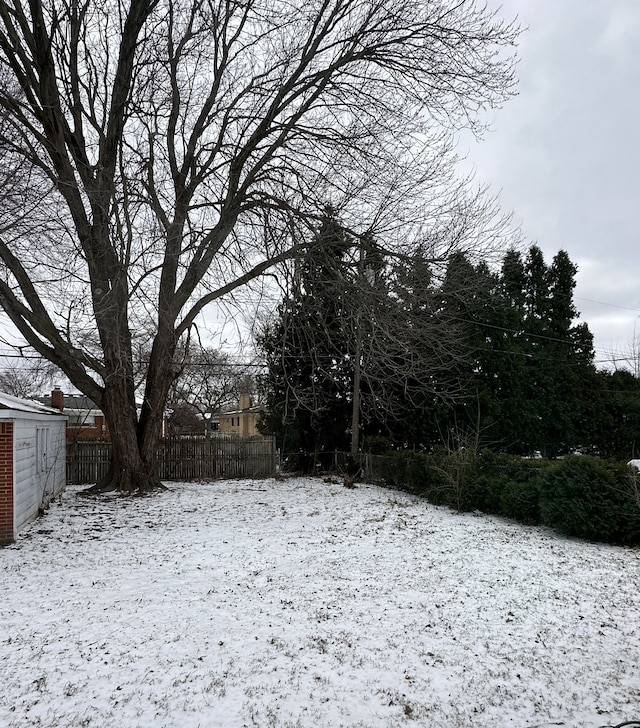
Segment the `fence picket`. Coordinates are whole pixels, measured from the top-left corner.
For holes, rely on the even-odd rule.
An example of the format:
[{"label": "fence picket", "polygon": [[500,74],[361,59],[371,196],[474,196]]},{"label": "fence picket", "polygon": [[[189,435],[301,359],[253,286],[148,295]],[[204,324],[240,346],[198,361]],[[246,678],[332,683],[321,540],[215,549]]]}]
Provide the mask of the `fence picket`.
[{"label": "fence picket", "polygon": [[[158,472],[160,479],[169,481],[208,480],[223,478],[257,478],[274,476],[276,469],[276,451],[274,438],[182,438],[169,438],[160,444],[158,450]],[[110,442],[92,441],[76,441],[67,448],[67,482],[71,484],[94,483],[106,475],[109,464],[111,446]]]}]

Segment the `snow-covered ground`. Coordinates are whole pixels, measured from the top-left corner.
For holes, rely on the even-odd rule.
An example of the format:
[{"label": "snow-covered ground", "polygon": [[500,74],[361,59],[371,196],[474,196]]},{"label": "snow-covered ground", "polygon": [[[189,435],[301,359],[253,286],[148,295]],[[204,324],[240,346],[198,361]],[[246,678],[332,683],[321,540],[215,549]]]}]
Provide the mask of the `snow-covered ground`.
[{"label": "snow-covered ground", "polygon": [[145,498],[79,498],[74,487],[12,545],[0,551],[0,726],[191,727],[214,728],[463,727],[604,726],[640,718],[640,550],[567,540],[549,531],[478,514],[456,514],[411,496],[364,484],[352,489],[318,479],[294,479],[283,481],[228,481],[205,484],[169,484],[167,491]]}]

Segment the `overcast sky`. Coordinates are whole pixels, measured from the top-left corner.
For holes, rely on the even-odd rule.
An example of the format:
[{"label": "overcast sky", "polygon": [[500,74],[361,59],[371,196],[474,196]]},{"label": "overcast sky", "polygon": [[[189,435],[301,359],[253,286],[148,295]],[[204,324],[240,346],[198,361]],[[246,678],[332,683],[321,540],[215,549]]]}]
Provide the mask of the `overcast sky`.
[{"label": "overcast sky", "polygon": [[468,153],[467,164],[474,167],[478,181],[490,183],[492,190],[499,193],[504,210],[513,211],[527,242],[539,244],[548,262],[562,248],[579,267],[574,301],[595,337],[596,359],[600,363],[614,352],[629,353],[635,335],[640,339],[640,138],[640,0],[488,0],[491,7],[503,6],[500,15],[510,19],[517,15],[525,29],[519,43],[519,96],[491,115],[492,130],[479,145],[464,137],[459,151]]}]

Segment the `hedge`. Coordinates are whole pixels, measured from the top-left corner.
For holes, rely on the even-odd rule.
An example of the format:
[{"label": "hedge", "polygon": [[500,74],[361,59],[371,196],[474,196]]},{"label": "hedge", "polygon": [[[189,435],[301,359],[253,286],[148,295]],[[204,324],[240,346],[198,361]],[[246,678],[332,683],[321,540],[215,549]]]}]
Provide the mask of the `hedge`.
[{"label": "hedge", "polygon": [[624,464],[586,456],[571,456],[561,460],[527,459],[485,451],[477,455],[461,453],[449,454],[443,451],[430,454],[407,452],[389,453],[379,459],[378,470],[385,482],[421,495],[436,505],[446,505],[461,511],[477,510],[510,518],[524,523],[546,525],[565,535],[591,540],[630,545],[640,544],[640,475]]}]

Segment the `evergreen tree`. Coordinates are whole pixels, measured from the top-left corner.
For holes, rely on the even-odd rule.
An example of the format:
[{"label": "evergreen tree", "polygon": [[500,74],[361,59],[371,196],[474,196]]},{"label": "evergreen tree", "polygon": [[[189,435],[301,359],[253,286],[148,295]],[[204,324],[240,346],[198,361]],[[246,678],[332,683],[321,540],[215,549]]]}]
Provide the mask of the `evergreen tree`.
[{"label": "evergreen tree", "polygon": [[525,423],[532,416],[528,414],[529,400],[525,391],[528,364],[531,354],[525,327],[527,280],[526,267],[519,252],[511,250],[505,254],[499,275],[499,284],[496,290],[495,314],[491,323],[495,330],[495,344],[491,353],[494,362],[491,368],[492,374],[488,380],[493,383],[491,394],[495,401],[495,414],[490,432],[492,447],[509,450],[518,447],[517,442],[523,439]]},{"label": "evergreen tree", "polygon": [[405,259],[386,260],[383,250],[371,236],[354,237],[346,234],[334,217],[328,216],[320,231],[325,242],[313,246],[327,251],[326,257],[309,259],[296,273],[287,298],[281,303],[276,320],[264,331],[258,342],[267,362],[267,373],[263,381],[269,412],[263,419],[262,431],[275,433],[285,451],[317,452],[350,449],[369,435],[382,435],[402,445],[428,445],[433,442],[435,415],[439,403],[451,400],[455,370],[454,361],[464,357],[458,323],[442,307],[433,282],[428,258],[420,251]]},{"label": "evergreen tree", "polygon": [[279,447],[285,452],[317,453],[323,450],[345,450],[348,443],[348,424],[350,415],[353,368],[349,282],[352,272],[348,255],[354,243],[329,208],[318,232],[313,251],[294,273],[289,294],[280,305],[276,320],[266,328],[258,339],[258,345],[266,359],[267,373],[262,383],[266,393],[267,414],[263,418],[261,429],[276,435]]},{"label": "evergreen tree", "polygon": [[537,449],[549,455],[565,453],[573,449],[587,445],[588,429],[586,425],[586,416],[590,396],[589,391],[596,371],[593,362],[593,339],[586,324],[573,324],[578,314],[573,302],[576,268],[565,251],[560,251],[554,258],[544,277],[546,282],[546,291],[539,290],[541,311],[536,319],[527,323],[536,337],[529,366],[532,397],[536,403],[537,433],[531,433],[531,437],[537,439]]},{"label": "evergreen tree", "polygon": [[[382,337],[387,348],[393,347],[393,352],[377,353],[378,380],[382,378],[390,360],[395,357],[397,364],[392,370],[399,376],[386,376],[386,388],[384,424],[380,428],[397,446],[426,449],[439,440],[439,413],[451,406],[459,390],[458,369],[467,369],[460,363],[467,358],[466,342],[463,336],[464,324],[458,315],[461,310],[445,311],[442,300],[442,293],[433,272],[433,263],[421,248],[410,258],[396,262],[388,277],[387,316],[381,317],[394,336]],[[466,259],[461,254],[454,258],[462,267]],[[457,266],[452,262],[449,267],[453,269]],[[375,431],[371,422],[370,431]]]},{"label": "evergreen tree", "polygon": [[591,425],[591,440],[595,453],[605,457],[613,457],[624,461],[640,457],[640,380],[629,371],[625,370],[608,371],[602,370],[597,373],[595,385],[591,390],[592,404],[589,421]]},{"label": "evergreen tree", "polygon": [[[588,444],[590,437],[591,396],[586,392],[594,385],[593,339],[585,324],[574,325],[577,312],[573,303],[576,268],[564,251],[557,253],[550,267],[546,265],[541,250],[532,245],[524,261],[516,251],[507,251],[500,273],[495,277],[483,263],[474,267],[467,261],[457,261],[455,269],[449,272],[443,288],[446,303],[467,326],[467,345],[475,355],[475,364],[466,372],[460,372],[460,386],[466,393],[462,403],[447,413],[447,429],[475,426],[478,444],[518,454],[540,451],[547,455],[557,455]],[[474,291],[474,295],[456,298],[450,291],[459,292],[465,287]]]},{"label": "evergreen tree", "polygon": [[464,254],[456,254],[449,261],[441,289],[442,306],[440,314],[449,325],[457,329],[466,349],[466,356],[456,358],[453,365],[456,377],[455,396],[449,405],[439,409],[438,428],[442,441],[449,448],[477,448],[483,436],[483,431],[490,426],[494,416],[494,402],[487,377],[493,336],[497,330],[491,325],[494,317],[496,277],[485,264],[474,266]]}]

